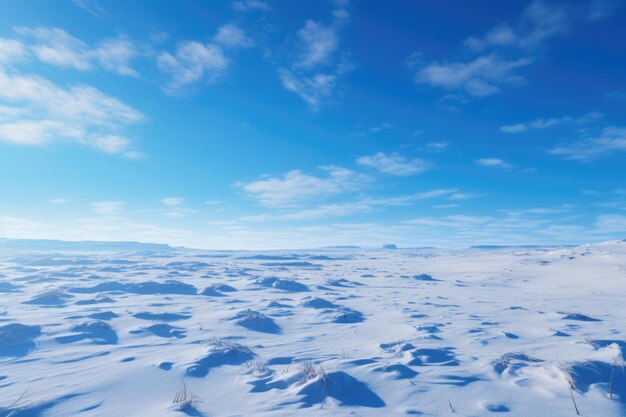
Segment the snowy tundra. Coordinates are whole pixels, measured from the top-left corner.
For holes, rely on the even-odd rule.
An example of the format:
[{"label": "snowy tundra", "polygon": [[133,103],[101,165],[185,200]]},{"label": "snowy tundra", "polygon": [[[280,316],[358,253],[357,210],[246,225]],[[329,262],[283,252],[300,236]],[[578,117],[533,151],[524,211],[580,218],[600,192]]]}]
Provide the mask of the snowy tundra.
[{"label": "snowy tundra", "polygon": [[583,416],[606,417],[626,415],[626,375],[622,356],[626,348],[626,242],[614,242],[562,248],[508,248],[445,250],[416,249],[412,250],[332,249],[260,252],[179,250],[91,251],[0,251],[0,416],[377,416]]}]

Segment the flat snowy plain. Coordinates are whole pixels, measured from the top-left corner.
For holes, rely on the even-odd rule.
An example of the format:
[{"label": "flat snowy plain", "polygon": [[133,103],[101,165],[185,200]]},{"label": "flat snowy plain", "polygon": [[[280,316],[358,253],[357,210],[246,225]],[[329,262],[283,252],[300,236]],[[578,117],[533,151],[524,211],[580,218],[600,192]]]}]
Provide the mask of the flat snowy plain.
[{"label": "flat snowy plain", "polygon": [[406,416],[577,416],[606,417],[626,415],[626,378],[621,357],[626,347],[626,243],[616,241],[570,248],[533,249],[401,250],[321,250],[254,252],[197,251],[0,252],[0,416]]}]

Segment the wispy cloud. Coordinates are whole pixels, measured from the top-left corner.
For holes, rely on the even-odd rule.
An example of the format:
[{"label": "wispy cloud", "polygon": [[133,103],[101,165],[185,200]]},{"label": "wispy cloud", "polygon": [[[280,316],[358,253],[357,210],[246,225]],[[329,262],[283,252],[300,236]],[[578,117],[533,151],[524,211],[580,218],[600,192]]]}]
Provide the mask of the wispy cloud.
[{"label": "wispy cloud", "polygon": [[487,167],[498,168],[508,170],[512,169],[515,166],[501,159],[497,158],[483,158],[475,160],[475,163],[481,166]]},{"label": "wispy cloud", "polygon": [[338,217],[352,215],[372,210],[373,206],[363,202],[350,202],[348,203],[339,203],[327,204],[312,208],[291,213],[285,214],[284,218],[292,220],[311,220],[323,218]]},{"label": "wispy cloud", "polygon": [[197,212],[197,210],[186,207],[184,207],[186,200],[184,197],[165,197],[159,201],[168,208],[159,212],[168,217],[175,218],[181,218]]},{"label": "wispy cloud", "polygon": [[618,126],[609,126],[602,129],[600,133],[596,135],[587,136],[572,142],[562,144],[549,150],[550,154],[560,156],[566,159],[581,161],[586,162],[618,152],[626,152],[626,128]]},{"label": "wispy cloud", "polygon": [[[466,94],[473,97],[485,97],[501,92],[504,85],[521,85],[525,80],[519,71],[533,63],[535,51],[557,37],[567,34],[576,23],[597,20],[610,16],[615,5],[613,0],[596,0],[588,2],[582,8],[568,5],[555,5],[546,3],[540,0],[534,0],[523,12],[514,25],[504,22],[496,25],[481,37],[469,37],[463,43],[472,53],[480,55],[474,58],[451,61],[435,61],[425,64],[422,54],[416,65],[422,64],[415,77],[415,83],[458,92],[455,96],[460,103],[465,99],[458,94]],[[523,131],[521,125],[513,125],[506,128],[507,133]]]},{"label": "wispy cloud", "polygon": [[27,47],[23,43],[19,41],[14,39],[0,38],[0,65],[10,64],[21,61],[27,58],[28,54]]},{"label": "wispy cloud", "polygon": [[54,204],[65,204],[70,202],[70,200],[66,198],[52,198],[47,201]]},{"label": "wispy cloud", "polygon": [[86,11],[95,17],[101,16],[106,13],[105,11],[96,0],[72,0],[75,5]]},{"label": "wispy cloud", "polygon": [[297,75],[282,67],[278,72],[283,85],[287,90],[296,94],[309,105],[311,109],[315,110],[319,109],[323,102],[327,99],[333,96],[337,85],[337,75],[320,73],[309,76],[301,75]]},{"label": "wispy cloud", "polygon": [[462,89],[471,96],[484,97],[501,92],[500,84],[519,84],[525,79],[516,73],[517,69],[528,65],[533,61],[528,58],[522,58],[511,60],[501,58],[495,54],[479,57],[469,62],[434,62],[420,69],[416,74],[415,81],[419,84],[426,84],[448,90],[455,90]]},{"label": "wispy cloud", "polygon": [[430,142],[425,144],[419,148],[421,151],[430,152],[441,152],[445,150],[449,147],[449,143],[447,142]]},{"label": "wispy cloud", "polygon": [[176,206],[164,211],[163,210],[163,215],[173,218],[182,218],[192,214],[197,213],[197,210],[190,208],[186,207]]},{"label": "wispy cloud", "polygon": [[308,200],[314,199],[357,189],[362,186],[363,182],[367,181],[367,177],[348,169],[334,166],[320,167],[327,175],[322,177],[304,173],[299,170],[291,170],[281,177],[268,177],[246,183],[238,183],[237,185],[262,205],[270,207],[287,207],[294,206]]},{"label": "wispy cloud", "polygon": [[301,210],[285,213],[277,217],[278,219],[296,220],[300,221],[334,217],[350,216],[355,214],[364,213],[391,207],[402,206],[408,206],[421,201],[446,197],[450,198],[458,190],[454,189],[435,189],[411,194],[387,197],[361,197],[353,201],[324,204]]},{"label": "wispy cloud", "polygon": [[62,29],[53,27],[37,27],[33,28],[23,27],[15,27],[15,32],[24,39],[24,48],[28,49],[37,59],[46,64],[83,71],[88,71],[99,68],[123,75],[136,77],[139,75],[136,70],[131,67],[131,62],[140,54],[137,45],[132,41],[124,37],[105,39],[93,46],[90,46]]},{"label": "wispy cloud", "polygon": [[595,224],[597,228],[605,231],[614,232],[618,231],[622,232],[626,231],[626,215],[619,215],[613,214],[611,215],[602,215],[597,217]]},{"label": "wispy cloud", "polygon": [[167,206],[173,207],[174,206],[179,206],[185,203],[185,198],[181,197],[166,197],[162,199],[161,198],[161,203]]},{"label": "wispy cloud", "polygon": [[479,198],[484,196],[484,194],[472,193],[464,193],[458,192],[460,193],[455,193],[450,196],[450,199],[455,200],[465,200]]},{"label": "wispy cloud", "polygon": [[549,5],[541,1],[534,1],[522,13],[517,29],[513,29],[508,23],[501,23],[491,29],[481,38],[469,37],[464,44],[473,51],[481,51],[487,48],[500,47],[534,48],[556,37],[567,33],[576,17],[573,15],[573,11],[564,6],[557,6]]},{"label": "wispy cloud", "polygon": [[[625,92],[614,90],[615,91],[611,91],[606,94],[606,98],[618,100],[622,100],[626,99],[626,92]],[[1,61],[1,57],[0,59]]]},{"label": "wispy cloud", "polygon": [[254,44],[253,40],[246,35],[245,31],[236,25],[232,24],[223,24],[218,30],[213,39],[215,43],[222,45],[225,48],[247,48],[253,46]]},{"label": "wispy cloud", "polygon": [[166,93],[175,95],[184,93],[186,88],[191,84],[202,80],[209,83],[214,82],[228,68],[229,62],[220,46],[216,44],[205,44],[194,41],[187,41],[179,43],[174,54],[168,52],[164,52],[159,55],[157,60],[158,68],[169,76],[170,80],[164,89]]},{"label": "wispy cloud", "polygon": [[0,104],[6,105],[0,113],[0,140],[18,145],[39,146],[60,141],[68,141],[90,146],[106,153],[118,154],[133,157],[130,141],[122,136],[123,129],[127,126],[141,121],[144,117],[141,113],[120,101],[92,87],[84,85],[76,85],[67,89],[60,87],[42,77],[21,75],[4,71],[0,67]]},{"label": "wispy cloud", "polygon": [[107,216],[114,216],[120,214],[122,210],[125,203],[121,201],[98,201],[90,203],[92,210],[97,214]]},{"label": "wispy cloud", "polygon": [[569,115],[557,117],[543,118],[539,118],[527,123],[519,123],[502,126],[499,130],[505,133],[521,133],[533,129],[544,129],[557,126],[586,126],[601,121],[604,116],[602,113],[594,111],[595,112],[590,112],[578,117]]},{"label": "wispy cloud", "polygon": [[301,97],[309,106],[313,110],[318,110],[326,100],[332,99],[336,94],[339,78],[351,70],[352,66],[344,54],[340,52],[340,43],[339,30],[348,22],[350,15],[346,8],[348,2],[335,2],[337,7],[332,12],[332,19],[329,25],[313,20],[307,20],[297,34],[298,59],[289,68],[283,67],[278,69],[279,78],[285,88]]},{"label": "wispy cloud", "polygon": [[196,41],[185,41],[179,42],[174,52],[161,52],[157,58],[157,65],[160,70],[170,77],[170,81],[165,85],[164,90],[167,94],[178,95],[188,93],[191,85],[202,81],[208,83],[214,82],[224,75],[230,64],[230,60],[226,55],[227,50],[233,52],[240,49],[252,46],[253,42],[241,28],[233,24],[225,24],[218,28],[217,32],[213,38],[212,42],[204,43]]},{"label": "wispy cloud", "polygon": [[453,228],[458,228],[471,227],[484,224],[492,220],[494,218],[487,216],[455,215],[449,215],[451,216],[439,217],[421,217],[405,221],[406,224],[418,225],[434,227]]},{"label": "wispy cloud", "polygon": [[356,160],[358,164],[374,169],[382,173],[399,176],[408,176],[418,174],[432,168],[431,164],[419,158],[409,159],[397,153],[393,153],[388,155],[382,152],[379,152],[373,155],[360,157]]},{"label": "wispy cloud", "polygon": [[267,2],[263,1],[255,0],[243,0],[239,1],[234,1],[232,5],[233,9],[238,12],[248,12],[256,10],[269,10],[269,6]]},{"label": "wispy cloud", "polygon": [[585,16],[587,20],[591,21],[595,21],[599,20],[604,19],[612,15],[615,10],[621,5],[622,1],[618,0],[591,0],[587,5],[585,12]]},{"label": "wispy cloud", "polygon": [[354,132],[349,135],[352,137],[361,137],[366,136],[369,134],[375,133],[379,133],[393,128],[394,127],[391,123],[384,122],[383,123],[361,130]]}]

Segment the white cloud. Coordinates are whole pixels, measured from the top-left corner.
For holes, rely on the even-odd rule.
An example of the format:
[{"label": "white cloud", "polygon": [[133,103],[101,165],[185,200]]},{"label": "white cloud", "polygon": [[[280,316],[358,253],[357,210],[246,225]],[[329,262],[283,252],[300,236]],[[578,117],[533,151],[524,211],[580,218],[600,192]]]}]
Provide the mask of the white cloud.
[{"label": "white cloud", "polygon": [[248,38],[243,30],[237,26],[232,24],[226,24],[221,26],[218,30],[217,34],[213,37],[214,42],[221,45],[226,48],[246,48],[250,47],[254,44],[252,39]]},{"label": "white cloud", "polygon": [[381,197],[377,198],[371,197],[361,197],[355,201],[326,204],[311,208],[284,214],[281,218],[291,220],[311,220],[323,218],[347,216],[359,213],[367,212],[387,207],[402,206],[406,206],[425,200],[448,196],[456,192],[456,189],[436,189],[432,190],[405,195],[389,197]]},{"label": "white cloud", "polygon": [[0,65],[6,64],[10,64],[16,62],[24,60],[28,54],[26,46],[22,42],[12,39],[0,38]]},{"label": "white cloud", "polygon": [[305,201],[353,190],[359,188],[363,182],[367,180],[367,177],[345,168],[333,166],[321,167],[327,172],[327,176],[321,177],[306,174],[299,170],[291,170],[281,177],[269,177],[246,183],[237,184],[252,197],[258,200],[260,204],[270,207],[288,207],[296,205]]},{"label": "white cloud", "polygon": [[451,215],[449,216],[433,218],[435,217],[422,217],[409,220],[404,222],[408,224],[426,226],[432,227],[457,228],[472,227],[490,222],[494,218],[486,216],[456,215]]},{"label": "white cloud", "polygon": [[203,80],[207,82],[213,82],[227,69],[229,62],[220,46],[212,43],[204,44],[194,41],[187,41],[179,44],[174,55],[167,52],[161,53],[158,57],[157,62],[159,69],[167,74],[171,79],[164,91],[170,94],[180,94],[190,84]]},{"label": "white cloud", "polygon": [[129,145],[129,141],[127,139],[114,135],[107,135],[105,136],[97,136],[92,139],[95,147],[103,152],[111,154],[117,154],[121,153],[127,149]]},{"label": "white cloud", "polygon": [[423,145],[420,149],[420,150],[428,152],[441,152],[448,148],[449,144],[448,142],[430,142]]},{"label": "white cloud", "polygon": [[502,126],[499,130],[505,133],[519,133],[527,131],[531,129],[544,129],[556,126],[565,126],[569,125],[582,126],[587,126],[599,122],[604,116],[602,113],[595,111],[594,112],[590,112],[578,117],[568,115],[559,117],[541,118],[534,119],[534,120],[527,123],[520,123]]},{"label": "white cloud", "polygon": [[379,152],[373,155],[360,157],[357,159],[357,163],[364,166],[378,170],[380,172],[392,175],[401,176],[407,176],[421,173],[431,168],[431,164],[419,158],[412,159],[410,160],[403,156],[397,153],[393,153],[389,155],[382,152]]},{"label": "white cloud", "polygon": [[104,9],[102,8],[96,0],[72,0],[76,5],[91,14],[95,17],[97,17],[105,13]]},{"label": "white cloud", "polygon": [[242,0],[240,1],[234,1],[232,6],[235,11],[240,12],[246,12],[256,10],[269,10],[269,5],[265,1],[253,0]]},{"label": "white cloud", "polygon": [[515,73],[517,69],[530,64],[533,60],[526,58],[512,60],[502,59],[494,54],[485,56],[481,56],[470,62],[458,62],[454,63],[440,62],[434,62],[420,69],[416,74],[415,81],[420,84],[425,84],[450,90],[462,89],[470,95],[480,97],[492,95],[501,91],[499,85],[508,84],[520,84],[525,79]]},{"label": "white cloud", "polygon": [[513,47],[518,48],[532,48],[538,46],[555,37],[566,33],[574,20],[572,11],[566,7],[548,5],[542,1],[534,1],[524,10],[516,29],[512,28],[508,23],[501,23],[491,29],[481,38],[470,37],[465,42],[465,46],[476,52],[489,48]]},{"label": "white cloud", "polygon": [[479,159],[475,161],[477,164],[482,166],[489,167],[499,168],[509,170],[507,169],[511,169],[515,166],[501,159],[495,158],[482,158],[484,159]]},{"label": "white cloud", "polygon": [[224,201],[222,200],[208,200],[204,202],[204,204],[212,206],[220,205],[224,203]]},{"label": "white cloud", "polygon": [[19,27],[14,29],[20,36],[33,38],[39,42],[29,47],[39,60],[45,63],[52,65],[70,67],[79,70],[87,70],[92,69],[92,64],[86,44],[80,40],[72,36],[62,29],[56,28],[47,28],[41,27],[35,28]]},{"label": "white cloud", "polygon": [[361,201],[371,206],[406,206],[418,201],[430,199],[447,196],[458,191],[457,189],[435,189],[427,191],[410,194],[391,197],[367,198],[360,199]]},{"label": "white cloud", "polygon": [[165,92],[172,95],[179,95],[185,93],[190,85],[202,81],[211,83],[223,76],[230,65],[230,59],[226,55],[225,50],[232,52],[253,46],[253,40],[247,36],[244,30],[233,24],[225,24],[219,27],[211,42],[205,43],[194,41],[183,41],[178,44],[175,52],[161,52],[157,58],[157,65],[160,70],[169,76],[170,80],[164,88]]},{"label": "white cloud", "polygon": [[41,61],[48,64],[63,67],[67,67],[83,71],[92,70],[97,67],[123,75],[137,77],[138,73],[131,67],[131,61],[139,55],[137,46],[130,40],[122,37],[104,40],[92,47],[60,28],[35,27],[37,28],[17,27],[14,31],[24,38],[35,42],[27,45],[28,49]]},{"label": "white cloud", "polygon": [[274,219],[274,216],[273,216],[269,214],[260,214],[258,215],[245,216],[240,219],[240,220],[246,222],[264,222],[269,221]]},{"label": "white cloud", "polygon": [[0,230],[3,237],[12,238],[23,238],[27,239],[40,238],[47,235],[47,234],[55,231],[55,228],[49,225],[36,221],[19,217],[0,215]]},{"label": "white cloud", "polygon": [[91,53],[95,61],[104,69],[115,72],[121,75],[125,75],[137,77],[139,74],[130,66],[130,62],[139,54],[134,43],[124,38],[118,38],[116,39],[108,39],[101,42],[96,47]]},{"label": "white cloud", "polygon": [[367,128],[368,129],[361,130],[350,134],[351,137],[360,137],[365,136],[371,133],[379,133],[383,131],[391,129],[394,127],[392,124],[385,122],[381,123],[381,124]]},{"label": "white cloud", "polygon": [[570,143],[566,143],[551,149],[547,152],[551,154],[560,156],[566,159],[581,161],[585,162],[618,152],[626,152],[626,128],[617,126],[607,126],[598,135],[586,137]]},{"label": "white cloud", "polygon": [[528,130],[528,126],[527,125],[522,123],[517,123],[519,124],[506,125],[501,127],[500,130],[501,131],[505,133],[519,133],[524,132]]},{"label": "white cloud", "polygon": [[465,200],[483,197],[484,196],[483,194],[469,193],[455,193],[450,196],[451,201],[452,200]]},{"label": "white cloud", "polygon": [[354,203],[340,203],[328,204],[292,213],[285,214],[284,218],[292,220],[311,220],[323,218],[347,216],[372,210],[372,206],[361,202],[356,202]]},{"label": "white cloud", "polygon": [[626,92],[624,92],[615,90],[608,92],[605,96],[606,98],[620,100],[626,99]]},{"label": "white cloud", "polygon": [[484,54],[475,58],[458,62],[432,62],[423,66],[417,73],[414,82],[451,90],[463,90],[471,96],[478,97],[490,96],[501,91],[501,85],[518,84],[525,79],[516,72],[534,61],[529,55],[536,54],[535,50],[553,39],[569,32],[575,23],[602,18],[610,15],[615,5],[614,0],[592,0],[587,6],[559,5],[548,4],[540,0],[535,0],[526,7],[515,25],[504,23],[498,24],[481,37],[470,37],[463,44],[473,52]]},{"label": "white cloud", "polygon": [[310,77],[296,75],[287,69],[281,68],[279,71],[279,75],[284,87],[288,90],[300,96],[313,110],[317,110],[325,100],[333,96],[336,87],[337,79],[336,75],[330,74],[315,74]]},{"label": "white cloud", "polygon": [[348,61],[345,53],[340,53],[340,43],[339,30],[349,21],[349,12],[344,8],[348,3],[336,3],[337,9],[333,10],[331,23],[327,25],[313,20],[307,20],[297,34],[299,53],[299,57],[290,68],[282,67],[278,69],[278,75],[283,85],[287,90],[300,96],[309,106],[314,111],[318,110],[325,101],[333,98],[336,94],[339,78],[351,70],[353,65]]},{"label": "white cloud", "polygon": [[617,232],[621,233],[626,232],[626,216],[622,215],[617,215],[614,214],[610,215],[604,215],[598,216],[595,223],[595,227],[603,231],[607,231],[613,233]]},{"label": "white cloud", "polygon": [[160,200],[162,204],[173,207],[174,206],[180,206],[184,204],[185,200],[185,198],[181,197],[166,197]]},{"label": "white cloud", "polygon": [[298,37],[302,45],[302,51],[300,59],[294,66],[308,69],[321,64],[328,64],[331,60],[332,56],[336,53],[339,47],[339,40],[336,25],[327,26],[309,19],[298,33]]},{"label": "white cloud", "polygon": [[611,15],[616,8],[620,5],[621,1],[619,0],[591,0],[588,4],[586,19],[590,21],[595,21],[603,19]]},{"label": "white cloud", "polygon": [[38,146],[46,144],[60,137],[80,141],[84,134],[82,130],[65,125],[58,121],[44,120],[20,120],[13,122],[6,122],[0,123],[0,141],[8,142],[19,145],[34,146]]},{"label": "white cloud", "polygon": [[548,5],[542,1],[533,1],[525,10],[523,14],[523,24],[531,30],[524,36],[520,38],[519,43],[521,47],[535,47],[544,42],[552,38],[567,32],[572,22],[570,11],[565,6],[554,6]]},{"label": "white cloud", "polygon": [[175,218],[181,218],[186,216],[197,212],[197,210],[184,207],[183,206],[186,200],[185,198],[181,197],[166,197],[160,200],[161,203],[168,207],[168,209],[163,211],[162,210],[162,214],[168,217]]},{"label": "white cloud", "polygon": [[54,204],[65,204],[70,202],[70,200],[66,198],[53,198],[47,201]]},{"label": "white cloud", "polygon": [[469,38],[465,41],[465,45],[469,48],[475,51],[480,51],[489,46],[506,46],[514,44],[518,42],[518,38],[512,29],[508,24],[499,24],[488,32],[483,39],[473,38],[474,37]]},{"label": "white cloud", "polygon": [[100,215],[109,216],[113,216],[117,215],[121,212],[125,202],[119,201],[98,201],[90,203],[92,210],[96,213]]},{"label": "white cloud", "polygon": [[163,215],[173,218],[180,218],[185,217],[190,214],[196,213],[198,211],[197,210],[189,208],[177,206],[163,212]]},{"label": "white cloud", "polygon": [[78,85],[66,89],[58,86],[43,78],[8,73],[0,70],[0,105],[5,105],[0,112],[0,141],[10,142],[15,144],[35,146],[43,145],[56,141],[65,140],[90,146],[107,153],[124,153],[128,149],[129,141],[119,135],[119,131],[128,125],[141,121],[144,115],[129,106],[114,98],[109,96],[90,86]]}]

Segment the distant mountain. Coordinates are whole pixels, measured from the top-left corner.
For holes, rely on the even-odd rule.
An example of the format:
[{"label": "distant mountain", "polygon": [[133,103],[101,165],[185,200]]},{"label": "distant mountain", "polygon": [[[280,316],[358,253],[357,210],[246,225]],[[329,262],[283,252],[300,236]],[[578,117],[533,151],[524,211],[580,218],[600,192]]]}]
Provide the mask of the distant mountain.
[{"label": "distant mountain", "polygon": [[0,250],[28,250],[43,251],[170,251],[175,250],[167,244],[147,243],[128,241],[69,241],[36,239],[16,239],[0,238]]},{"label": "distant mountain", "polygon": [[475,245],[469,247],[472,249],[544,249],[548,248],[569,247],[574,247],[578,245]]}]

